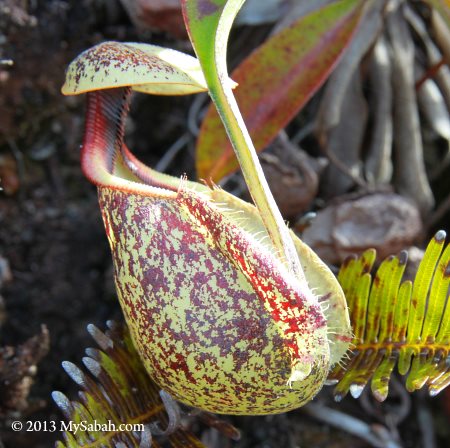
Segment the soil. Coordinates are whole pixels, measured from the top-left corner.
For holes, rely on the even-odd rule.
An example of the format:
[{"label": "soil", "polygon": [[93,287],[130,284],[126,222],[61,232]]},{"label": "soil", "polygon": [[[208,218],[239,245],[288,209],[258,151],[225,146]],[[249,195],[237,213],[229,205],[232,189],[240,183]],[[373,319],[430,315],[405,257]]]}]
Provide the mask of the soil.
[{"label": "soil", "polygon": [[[103,329],[108,319],[121,320],[121,313],[114,291],[111,259],[100,216],[95,189],[82,175],[79,163],[79,148],[83,132],[84,98],[65,98],[59,93],[64,77],[64,68],[81,51],[103,40],[147,41],[186,51],[189,47],[187,41],[159,31],[137,31],[118,0],[105,1],[97,0],[38,0],[32,1],[0,1],[0,59],[12,59],[14,66],[0,66],[0,170],[4,191],[0,197],[0,285],[1,289],[0,316],[0,448],[42,448],[51,446],[60,434],[49,432],[12,432],[11,421],[59,421],[64,418],[51,399],[51,391],[58,390],[75,399],[77,389],[60,365],[65,359],[79,364],[86,348],[94,344],[85,329],[89,322]],[[241,442],[229,442],[208,432],[212,446],[255,447],[368,447],[367,443],[318,422],[300,411],[280,416],[233,418],[232,422],[243,432]],[[186,132],[188,112],[193,98],[139,98],[134,99],[127,139],[135,154],[146,163],[153,166],[160,160],[169,146]],[[421,406],[435,418],[438,446],[449,446],[448,414],[444,413],[445,395],[432,400],[422,394],[415,394],[407,417],[399,427],[404,446],[423,447],[417,422]],[[187,147],[177,155],[168,168],[169,174],[194,176],[193,136]],[[349,398],[338,409],[377,424],[376,416],[368,414],[357,401]],[[382,406],[396,410],[396,394]],[[333,405],[328,390],[319,397],[325,404]]]}]

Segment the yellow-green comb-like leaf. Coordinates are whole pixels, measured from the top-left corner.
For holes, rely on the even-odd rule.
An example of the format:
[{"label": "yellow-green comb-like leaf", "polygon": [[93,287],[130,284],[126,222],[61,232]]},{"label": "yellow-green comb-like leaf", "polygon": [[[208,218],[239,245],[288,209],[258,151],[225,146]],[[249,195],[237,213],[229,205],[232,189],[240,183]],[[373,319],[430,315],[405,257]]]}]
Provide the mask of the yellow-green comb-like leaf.
[{"label": "yellow-green comb-like leaf", "polygon": [[72,363],[64,362],[63,366],[69,375],[81,388],[78,402],[70,401],[62,392],[53,392],[52,397],[67,419],[66,430],[63,434],[63,441],[57,441],[56,448],[77,448],[81,447],[98,448],[137,447],[150,446],[157,448],[161,446],[158,440],[162,437],[172,448],[204,448],[203,444],[190,432],[181,428],[176,429],[178,405],[154,383],[145,370],[133,346],[128,330],[124,326],[109,323],[110,328],[105,334],[92,325],[87,328],[101,349],[86,349],[87,356],[82,360],[91,375],[85,373]]},{"label": "yellow-green comb-like leaf", "polygon": [[62,93],[66,95],[73,95],[103,89],[131,86],[134,90],[149,94],[164,95],[181,95],[201,92],[207,90],[206,83],[198,60],[191,56],[174,50],[148,44],[134,43],[104,42],[89,49],[80,54],[68,67],[65,83],[62,88]]},{"label": "yellow-green comb-like leaf", "polygon": [[444,249],[446,233],[440,230],[429,243],[413,282],[407,281],[401,282],[407,259],[407,253],[403,252],[398,256],[391,256],[381,263],[373,279],[370,274],[375,258],[375,250],[370,250],[364,253],[362,257],[350,259],[342,266],[338,277],[347,298],[354,331],[353,348],[346,362],[335,367],[328,379],[336,383],[335,394],[336,399],[341,399],[350,391],[354,397],[358,397],[370,379],[373,395],[382,402],[387,396],[390,376],[396,364],[400,373],[407,376],[406,387],[411,392],[427,385],[431,395],[436,395],[450,383],[450,308],[449,297],[450,275],[450,244]]}]

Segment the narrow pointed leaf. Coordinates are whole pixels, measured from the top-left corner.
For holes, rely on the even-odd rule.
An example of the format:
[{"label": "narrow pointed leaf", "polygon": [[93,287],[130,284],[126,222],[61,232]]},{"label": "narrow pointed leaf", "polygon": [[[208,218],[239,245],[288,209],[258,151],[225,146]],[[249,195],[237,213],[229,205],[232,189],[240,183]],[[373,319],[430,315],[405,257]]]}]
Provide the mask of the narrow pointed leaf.
[{"label": "narrow pointed leaf", "polygon": [[423,330],[423,334],[428,338],[434,339],[436,336],[441,323],[440,315],[441,317],[443,315],[446,304],[446,294],[449,290],[450,282],[450,267],[449,263],[450,259],[450,245],[448,245],[445,250],[436,269],[435,278],[432,284],[430,292],[430,297],[436,297],[436,300],[429,303]]},{"label": "narrow pointed leaf", "polygon": [[389,351],[389,354],[379,366],[374,373],[371,384],[371,388],[372,392],[378,401],[383,401],[387,398],[389,389],[389,380],[393,370],[397,361],[397,357],[395,353]]},{"label": "narrow pointed leaf", "polygon": [[406,280],[401,286],[398,293],[397,301],[397,305],[395,309],[394,322],[397,324],[394,326],[393,337],[393,341],[404,342],[406,338],[407,326],[409,318],[409,314],[411,298],[412,286],[412,282]]},{"label": "narrow pointed leaf", "polygon": [[[238,83],[235,94],[244,118],[257,150],[262,150],[293,117],[317,90],[323,83],[336,64],[349,42],[359,22],[364,3],[356,0],[342,0],[327,6],[300,19],[292,25],[271,38],[244,61],[231,75],[232,79]],[[219,117],[214,108],[210,107],[201,129],[197,149],[197,170],[199,177],[216,181],[229,174],[239,167]],[[199,34],[192,37],[198,41],[197,51],[212,52],[203,41],[201,32],[196,30]]]},{"label": "narrow pointed leaf", "polygon": [[[365,252],[360,259],[349,258],[344,263],[338,275],[338,279],[342,287],[346,294],[347,303],[351,314],[350,318],[352,322],[357,322],[365,318],[371,281],[370,272],[376,257],[376,251],[372,249]],[[357,327],[353,329],[354,333],[354,340],[359,340],[363,337],[359,332],[360,328]]]},{"label": "narrow pointed leaf", "polygon": [[[427,248],[428,257],[424,257],[420,265],[414,281],[412,296],[410,315],[408,326],[408,338],[413,341],[418,340],[422,330],[422,326],[425,314],[427,303],[429,289],[433,278],[436,262],[440,255],[445,242],[445,232],[439,232],[430,242]],[[433,308],[436,299],[432,296],[433,302]]]}]

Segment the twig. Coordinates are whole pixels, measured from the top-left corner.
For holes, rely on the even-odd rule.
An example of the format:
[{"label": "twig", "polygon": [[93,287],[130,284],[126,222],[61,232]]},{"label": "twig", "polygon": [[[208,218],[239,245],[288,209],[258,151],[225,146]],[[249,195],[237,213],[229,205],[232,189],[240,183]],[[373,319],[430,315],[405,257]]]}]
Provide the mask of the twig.
[{"label": "twig", "polygon": [[198,136],[200,130],[199,123],[201,122],[202,116],[204,113],[204,107],[209,97],[205,94],[198,94],[193,101],[189,109],[187,122],[189,131],[196,137]]},{"label": "twig", "polygon": [[229,422],[221,418],[217,415],[207,412],[199,410],[197,414],[192,414],[197,416],[200,420],[210,427],[215,429],[217,432],[234,441],[240,440],[241,436],[240,431]]},{"label": "twig", "polygon": [[158,436],[166,437],[172,434],[179,429],[181,421],[181,411],[177,403],[168,393],[163,390],[160,390],[159,394],[164,405],[168,418],[168,423],[166,429],[161,429],[158,422],[151,423],[149,426],[151,434]]},{"label": "twig", "polygon": [[23,186],[25,185],[25,168],[23,155],[17,146],[16,142],[10,138],[7,138],[7,142],[12,154],[16,161],[17,165],[17,172],[19,179],[19,185],[20,187],[18,193],[19,202],[23,202],[25,199],[24,190]]},{"label": "twig", "polygon": [[[431,38],[429,32],[429,28],[425,23],[423,18],[416,13],[410,5],[406,4],[404,8],[405,17],[409,24],[420,39],[424,48],[428,64],[430,68],[427,74],[433,77],[438,84],[441,91],[444,96],[447,106],[450,110],[450,70],[448,66],[444,64],[442,66],[441,62],[445,60],[439,48]],[[419,87],[416,82],[416,91]]]},{"label": "twig", "polygon": [[415,86],[416,91],[418,91],[425,82],[426,81],[434,77],[442,66],[446,63],[444,59],[441,59],[438,63],[433,65],[427,69],[425,73],[416,81]]},{"label": "twig", "polygon": [[397,442],[393,440],[389,432],[386,428],[377,426],[371,426],[364,422],[356,418],[322,405],[314,403],[310,403],[301,409],[303,412],[321,421],[339,429],[343,430],[368,442],[372,446],[376,448],[402,448]]},{"label": "twig", "polygon": [[315,121],[311,121],[301,128],[299,130],[294,136],[290,139],[293,144],[297,145],[308,136],[314,132],[316,131],[317,125]]},{"label": "twig", "polygon": [[350,168],[337,157],[333,152],[328,149],[328,147],[323,147],[323,153],[336,168],[351,179],[356,185],[365,189],[369,188],[368,184],[358,175],[353,173]]},{"label": "twig", "polygon": [[410,414],[411,408],[411,398],[406,390],[395,376],[392,376],[390,382],[391,396],[395,396],[396,400],[398,397],[399,404],[394,406],[383,407],[383,403],[374,400],[370,391],[366,388],[360,399],[360,404],[367,413],[375,418],[388,428],[392,438],[399,441],[400,437],[398,429],[398,425]]},{"label": "twig", "polygon": [[394,396],[400,403],[394,407],[389,408],[383,407],[382,403],[374,400],[371,392],[367,388],[361,396],[360,399],[360,403],[364,410],[368,415],[372,416],[382,423],[387,425],[391,430],[395,430],[397,433],[397,427],[409,414],[411,410],[411,399],[405,388],[401,385],[396,377],[392,376],[390,381],[391,397]]},{"label": "twig", "polygon": [[336,69],[335,69],[327,82],[316,119],[319,136],[322,146],[325,146],[328,132],[340,122],[342,107],[346,99],[346,93],[351,82],[354,74],[357,70],[363,57],[372,46],[382,28],[382,12],[385,6],[386,1],[380,1],[376,2],[367,2],[367,9],[355,34],[348,48]]},{"label": "twig", "polygon": [[437,222],[443,218],[446,213],[450,210],[450,193],[441,203],[433,213],[432,213],[430,217],[427,221],[425,225],[426,229],[429,229],[433,227]]},{"label": "twig", "polygon": [[171,163],[178,153],[189,141],[191,137],[190,137],[189,133],[186,132],[177,139],[169,148],[165,153],[163,157],[159,160],[155,167],[155,171],[164,172]]},{"label": "twig", "polygon": [[399,399],[400,403],[391,414],[390,418],[395,425],[399,425],[407,418],[411,411],[411,397],[401,382],[396,376],[391,376],[391,390]]},{"label": "twig", "polygon": [[434,181],[440,177],[446,170],[450,163],[450,141],[447,140],[446,145],[447,143],[447,147],[446,154],[443,159],[439,162],[437,166],[433,168],[429,174],[430,181]]},{"label": "twig", "polygon": [[387,184],[391,181],[393,170],[392,155],[393,133],[393,119],[392,115],[393,97],[392,86],[391,81],[392,77],[391,62],[389,56],[389,51],[385,37],[382,34],[377,41],[372,51],[370,65],[369,80],[370,86],[374,93],[371,99],[371,113],[373,122],[371,128],[371,140],[368,146],[367,150],[364,170],[366,179],[373,185],[382,184]]},{"label": "twig", "polygon": [[420,131],[420,121],[415,90],[414,69],[414,44],[410,30],[400,8],[388,14],[386,21],[386,26],[392,50],[392,64],[394,103],[394,122],[395,136],[394,153],[396,164],[395,185],[399,193],[409,197],[417,203],[422,215],[427,215],[434,205],[434,197],[426,174],[424,159],[422,139]]},{"label": "twig", "polygon": [[433,417],[430,411],[425,399],[426,395],[419,395],[420,399],[420,403],[417,407],[417,419],[422,437],[422,446],[429,448],[436,448],[436,441],[434,431],[434,426]]}]

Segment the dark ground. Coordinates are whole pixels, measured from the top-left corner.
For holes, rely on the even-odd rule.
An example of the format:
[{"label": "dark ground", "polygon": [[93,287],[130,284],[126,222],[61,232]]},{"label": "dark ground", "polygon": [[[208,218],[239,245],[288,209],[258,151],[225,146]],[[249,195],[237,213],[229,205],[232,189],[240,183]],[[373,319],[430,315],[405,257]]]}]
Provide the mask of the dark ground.
[{"label": "dark ground", "polygon": [[[188,49],[188,43],[161,32],[138,33],[117,1],[72,1],[0,2],[0,58],[14,60],[14,67],[0,67],[0,167],[4,191],[0,198],[0,255],[10,266],[0,269],[3,301],[0,305],[1,344],[0,377],[0,446],[7,448],[50,447],[57,433],[13,433],[9,427],[13,420],[61,420],[62,416],[51,400],[50,393],[58,389],[75,398],[76,388],[60,366],[61,361],[68,360],[79,363],[85,347],[93,345],[85,327],[90,322],[103,329],[106,319],[120,319],[121,313],[114,293],[111,260],[97,205],[95,189],[83,178],[79,165],[79,146],[82,136],[83,114],[83,98],[64,98],[59,93],[66,65],[82,50],[105,39],[148,41],[183,50]],[[243,439],[239,444],[229,444],[219,438],[212,446],[266,447],[367,447],[366,443],[315,421],[300,411],[266,418],[233,418],[233,424],[242,429]],[[152,166],[162,157],[166,149],[186,131],[186,119],[192,98],[152,98],[135,99],[128,142],[138,156]],[[450,395],[429,399],[423,394],[413,394],[407,416],[398,427],[405,447],[423,447],[418,421],[420,410],[433,417],[438,446],[450,446],[449,416],[444,410]],[[337,408],[370,422],[377,422],[377,412],[384,418],[397,412],[398,399],[394,393],[380,411],[348,398]],[[187,174],[193,178],[193,145],[189,150],[184,149],[170,165],[169,170],[174,175]],[[329,391],[325,391],[320,398],[330,405]],[[34,383],[29,391],[31,376]]]}]

